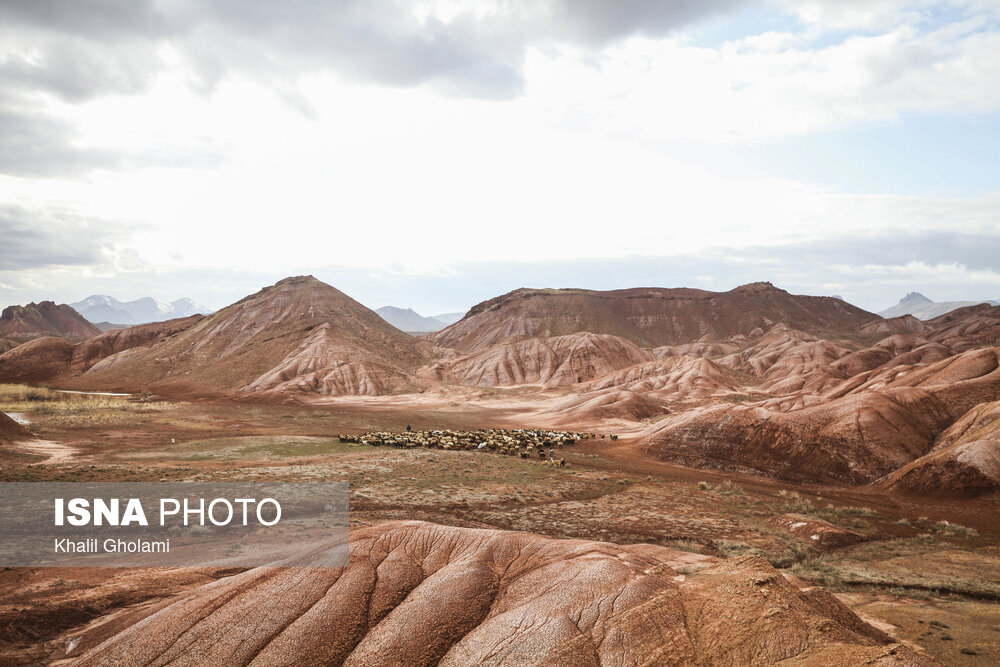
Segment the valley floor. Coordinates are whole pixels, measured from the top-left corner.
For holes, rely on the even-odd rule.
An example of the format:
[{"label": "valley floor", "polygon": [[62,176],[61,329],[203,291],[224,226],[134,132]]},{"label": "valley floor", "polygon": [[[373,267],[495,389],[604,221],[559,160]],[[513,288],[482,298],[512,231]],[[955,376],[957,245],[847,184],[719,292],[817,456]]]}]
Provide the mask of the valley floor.
[{"label": "valley floor", "polygon": [[[824,585],[873,625],[947,664],[996,664],[1000,656],[1000,497],[939,501],[892,495],[875,489],[786,482],[722,472],[689,469],[651,460],[635,438],[588,440],[561,450],[570,466],[562,469],[491,453],[374,447],[339,442],[338,434],[382,430],[537,426],[516,409],[478,404],[406,405],[400,402],[344,401],[318,406],[149,401],[110,396],[29,397],[12,389],[0,393],[0,410],[20,413],[38,440],[0,448],[0,481],[140,481],[285,480],[348,481],[351,489],[351,527],[358,528],[393,519],[419,519],[447,525],[528,531],[559,538],[582,538],[626,544],[647,542],[724,558],[759,553],[799,586]],[[0,665],[48,660],[74,654],[79,629],[233,572],[205,569],[8,568],[0,572]]]}]

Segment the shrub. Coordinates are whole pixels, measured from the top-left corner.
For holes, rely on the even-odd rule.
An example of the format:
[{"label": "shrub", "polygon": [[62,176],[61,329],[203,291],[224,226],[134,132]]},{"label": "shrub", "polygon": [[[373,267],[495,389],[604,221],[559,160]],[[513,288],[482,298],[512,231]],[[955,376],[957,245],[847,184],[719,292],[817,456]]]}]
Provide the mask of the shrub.
[{"label": "shrub", "polygon": [[32,402],[45,402],[52,401],[53,399],[51,392],[43,389],[35,388],[30,388],[25,394],[25,400]]},{"label": "shrub", "polygon": [[865,507],[850,507],[845,510],[848,514],[859,516],[864,516],[869,517],[876,516],[877,512],[869,508]]},{"label": "shrub", "polygon": [[933,526],[935,531],[944,533],[950,535],[956,535],[971,538],[979,537],[979,533],[976,529],[945,521],[936,522]]}]

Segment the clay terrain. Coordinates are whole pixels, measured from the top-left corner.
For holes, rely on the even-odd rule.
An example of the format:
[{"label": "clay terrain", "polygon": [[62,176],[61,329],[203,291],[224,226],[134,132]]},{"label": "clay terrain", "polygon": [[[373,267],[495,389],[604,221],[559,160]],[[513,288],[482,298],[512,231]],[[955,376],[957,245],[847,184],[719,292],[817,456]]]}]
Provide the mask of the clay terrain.
[{"label": "clay terrain", "polygon": [[30,303],[25,306],[11,306],[4,308],[0,314],[0,338],[16,342],[20,342],[44,336],[53,336],[73,338],[85,338],[99,334],[100,330],[68,305],[64,304],[57,305],[51,301],[43,301],[39,303]]},{"label": "clay terrain", "polygon": [[669,664],[997,664],[1000,654],[1000,306],[966,306],[925,322],[907,314],[887,320],[835,298],[794,295],[764,282],[722,291],[646,288],[611,291],[521,289],[474,306],[462,320],[431,334],[408,335],[330,285],[306,276],[283,280],[215,313],[110,331],[36,332],[0,354],[0,475],[4,481],[344,481],[350,484],[351,561],[347,568],[276,567],[245,570],[194,569],[8,568],[0,573],[0,664]]}]

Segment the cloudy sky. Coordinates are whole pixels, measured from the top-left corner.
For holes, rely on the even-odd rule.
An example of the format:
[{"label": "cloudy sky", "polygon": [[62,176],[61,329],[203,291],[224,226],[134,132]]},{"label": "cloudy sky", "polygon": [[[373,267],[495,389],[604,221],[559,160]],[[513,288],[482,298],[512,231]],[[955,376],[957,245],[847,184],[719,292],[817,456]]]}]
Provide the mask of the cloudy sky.
[{"label": "cloudy sky", "polygon": [[871,310],[883,309],[914,289],[935,300],[1000,298],[1000,4],[994,0],[771,0],[634,0],[358,1],[260,0],[0,0],[0,305],[44,299],[73,302],[93,293],[172,300],[186,295],[217,309],[286,275],[312,273],[370,306],[409,305],[426,314],[456,311],[516,287],[690,286],[721,290],[763,279],[796,293],[836,294]]}]

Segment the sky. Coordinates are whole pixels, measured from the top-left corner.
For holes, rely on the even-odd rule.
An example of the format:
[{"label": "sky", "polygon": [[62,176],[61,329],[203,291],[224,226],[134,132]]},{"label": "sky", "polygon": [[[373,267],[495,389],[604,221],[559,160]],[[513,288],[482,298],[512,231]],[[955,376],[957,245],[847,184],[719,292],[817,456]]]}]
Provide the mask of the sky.
[{"label": "sky", "polygon": [[635,0],[361,1],[283,0],[0,0],[0,305],[42,300],[73,302],[92,294],[172,300],[186,296],[217,309],[289,275],[313,274],[372,308],[393,304],[427,314],[457,312],[516,287],[695,287],[719,291],[762,279],[798,294],[837,295],[868,310],[882,310],[914,290],[934,300],[1000,299],[1000,7],[996,0],[769,0]]}]

